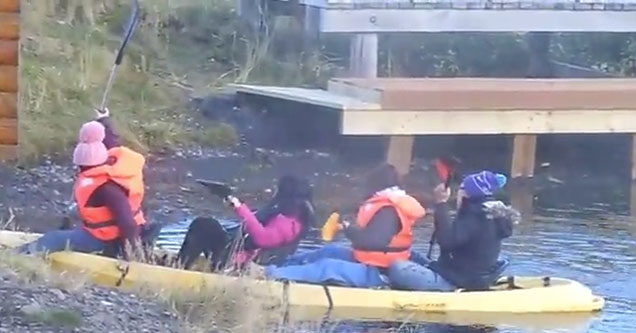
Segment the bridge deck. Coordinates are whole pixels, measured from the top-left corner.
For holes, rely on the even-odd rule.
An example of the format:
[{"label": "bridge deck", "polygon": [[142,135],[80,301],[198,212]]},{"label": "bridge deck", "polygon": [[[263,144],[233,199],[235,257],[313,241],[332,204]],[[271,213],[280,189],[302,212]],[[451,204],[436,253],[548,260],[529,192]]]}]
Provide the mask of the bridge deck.
[{"label": "bridge deck", "polygon": [[472,79],[454,78],[450,79],[334,79],[329,84],[329,90],[252,86],[247,85],[235,86],[238,94],[255,95],[316,105],[341,112],[341,135],[379,135],[384,136],[442,134],[530,134],[563,133],[636,133],[636,79]]},{"label": "bridge deck", "polygon": [[[295,15],[303,19],[306,31],[329,33],[380,33],[403,32],[513,32],[541,31],[564,32],[636,32],[636,0],[443,0],[300,0],[296,1],[282,0],[269,0],[273,7],[284,7],[287,15]],[[239,0],[241,4],[241,15],[252,21],[259,11],[254,8],[255,2],[247,0]]]}]

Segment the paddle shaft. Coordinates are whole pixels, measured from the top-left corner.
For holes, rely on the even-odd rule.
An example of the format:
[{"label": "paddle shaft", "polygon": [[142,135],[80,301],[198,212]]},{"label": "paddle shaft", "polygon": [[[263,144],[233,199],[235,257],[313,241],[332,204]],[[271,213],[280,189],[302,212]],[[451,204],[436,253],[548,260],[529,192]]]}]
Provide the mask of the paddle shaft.
[{"label": "paddle shaft", "polygon": [[125,33],[124,38],[120,47],[117,54],[115,61],[110,71],[109,77],[102,99],[99,110],[105,110],[107,101],[113,86],[116,72],[118,67],[122,61],[125,49],[135,29],[138,20],[139,14],[139,5],[138,0],[131,0],[131,14],[128,26]]}]

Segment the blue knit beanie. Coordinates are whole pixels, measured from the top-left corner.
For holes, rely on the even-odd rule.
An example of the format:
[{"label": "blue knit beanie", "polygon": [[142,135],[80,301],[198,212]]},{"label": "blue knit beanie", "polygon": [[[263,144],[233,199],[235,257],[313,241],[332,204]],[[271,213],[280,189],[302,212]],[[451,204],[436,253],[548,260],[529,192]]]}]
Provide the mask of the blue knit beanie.
[{"label": "blue knit beanie", "polygon": [[507,181],[507,177],[505,175],[488,171],[484,171],[466,176],[461,183],[461,187],[468,197],[478,197],[491,196],[498,190],[504,187]]}]

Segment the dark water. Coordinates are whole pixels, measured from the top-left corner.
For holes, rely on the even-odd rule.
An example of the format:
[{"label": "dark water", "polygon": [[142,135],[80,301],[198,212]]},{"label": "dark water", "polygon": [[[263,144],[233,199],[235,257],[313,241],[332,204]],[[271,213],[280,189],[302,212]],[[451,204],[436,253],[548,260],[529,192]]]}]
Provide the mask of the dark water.
[{"label": "dark water", "polygon": [[[512,262],[506,274],[552,276],[574,279],[590,287],[594,293],[605,298],[607,304],[601,313],[574,320],[572,325],[558,324],[570,320],[567,316],[557,317],[533,332],[635,332],[636,328],[636,221],[621,214],[627,212],[626,187],[619,177],[609,176],[588,177],[584,174],[569,175],[564,171],[566,185],[539,188],[532,219],[517,226],[513,237],[506,240],[502,254]],[[527,332],[526,326],[519,327],[499,325],[495,327],[463,326],[429,323],[344,322],[332,323],[326,320],[320,330],[336,332]],[[296,166],[316,175],[314,181],[318,188],[349,188],[351,192],[355,186],[347,182],[346,173],[356,173],[355,169],[338,166],[335,161],[323,156],[319,158],[306,157],[305,161]],[[161,236],[158,245],[168,249],[178,250],[189,220],[165,228]],[[211,169],[226,173],[222,178],[237,177],[234,168],[221,163],[234,163],[226,158],[191,166],[195,174],[207,173]],[[416,250],[426,251],[431,228],[429,221],[416,230]],[[271,170],[277,168],[275,162],[271,169],[258,171],[267,173],[269,177],[262,177],[253,182],[248,181],[242,186],[255,190],[271,184]],[[302,250],[308,250],[320,246],[320,240],[315,236],[302,244]],[[337,193],[326,192],[317,194],[317,201],[329,199]],[[231,218],[230,211],[217,212]],[[315,322],[306,332],[316,331]],[[326,177],[312,171],[317,170],[332,177]],[[304,331],[297,326],[294,331]]]}]

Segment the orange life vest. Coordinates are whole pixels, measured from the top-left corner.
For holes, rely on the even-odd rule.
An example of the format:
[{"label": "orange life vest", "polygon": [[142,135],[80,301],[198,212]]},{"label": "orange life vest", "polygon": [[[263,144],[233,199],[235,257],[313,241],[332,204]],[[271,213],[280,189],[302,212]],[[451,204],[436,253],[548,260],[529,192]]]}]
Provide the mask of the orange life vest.
[{"label": "orange life vest", "polygon": [[377,194],[366,201],[358,211],[356,222],[358,226],[362,228],[366,227],[376,213],[381,209],[385,207],[394,207],[397,212],[401,226],[400,232],[393,237],[387,247],[383,249],[364,249],[354,248],[353,253],[354,257],[358,262],[369,265],[382,268],[388,268],[393,261],[400,260],[408,260],[410,256],[410,250],[412,242],[412,227],[417,220],[425,215],[425,210],[416,199],[402,192],[394,194],[389,192],[386,194]]},{"label": "orange life vest", "polygon": [[143,169],[146,160],[142,155],[126,147],[117,147],[109,150],[109,159],[114,162],[89,169],[80,173],[74,187],[74,196],[77,204],[79,216],[84,223],[83,227],[92,235],[101,241],[109,241],[117,239],[120,235],[120,231],[108,207],[88,207],[87,202],[96,189],[108,181],[113,181],[126,190],[129,204],[133,212],[136,225],[142,225],[146,222],[141,210],[141,206],[144,194]]}]

